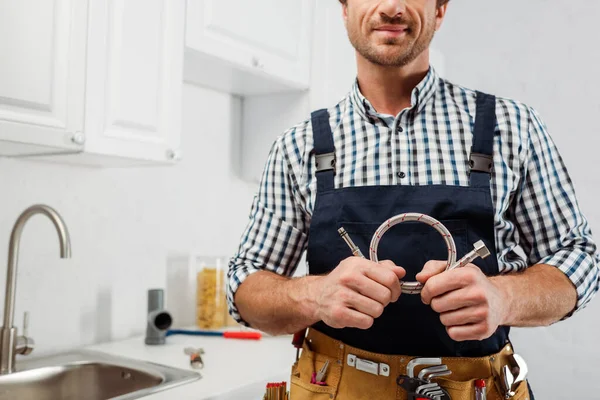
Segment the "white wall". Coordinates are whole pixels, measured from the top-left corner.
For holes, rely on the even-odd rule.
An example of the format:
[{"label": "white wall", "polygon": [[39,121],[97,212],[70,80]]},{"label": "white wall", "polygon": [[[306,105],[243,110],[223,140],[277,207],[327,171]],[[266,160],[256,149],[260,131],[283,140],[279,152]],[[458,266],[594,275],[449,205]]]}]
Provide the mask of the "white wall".
[{"label": "white wall", "polygon": [[[5,265],[10,230],[17,216],[29,205],[42,202],[56,208],[66,220],[72,239],[73,257],[69,260],[59,260],[57,235],[51,223],[43,216],[35,216],[25,228],[22,241],[17,290],[16,322],[20,329],[23,310],[30,310],[30,334],[37,342],[36,355],[51,353],[85,344],[122,338],[145,333],[146,289],[157,287],[164,288],[166,257],[169,250],[194,250],[204,254],[232,256],[246,222],[254,188],[237,179],[232,171],[238,157],[234,153],[236,138],[230,116],[238,114],[239,101],[224,94],[184,85],[183,138],[184,159],[179,166],[168,168],[122,169],[99,170],[0,158],[0,265]],[[0,268],[0,287],[4,288],[5,268]]]},{"label": "white wall", "polygon": [[[446,22],[436,40],[436,45],[445,55],[446,77],[455,82],[471,87],[520,100],[539,110],[563,156],[575,185],[581,207],[590,220],[596,240],[600,242],[600,210],[597,206],[600,184],[598,150],[600,143],[598,128],[600,77],[597,73],[600,62],[600,52],[597,46],[597,21],[600,16],[600,3],[592,0],[567,1],[555,0],[505,0],[501,1],[453,0],[450,4]],[[599,398],[600,384],[596,374],[600,360],[600,299],[596,299],[591,306],[572,319],[549,328],[525,329],[515,331],[513,337],[517,350],[525,356],[531,368],[530,376],[538,399]]]}]

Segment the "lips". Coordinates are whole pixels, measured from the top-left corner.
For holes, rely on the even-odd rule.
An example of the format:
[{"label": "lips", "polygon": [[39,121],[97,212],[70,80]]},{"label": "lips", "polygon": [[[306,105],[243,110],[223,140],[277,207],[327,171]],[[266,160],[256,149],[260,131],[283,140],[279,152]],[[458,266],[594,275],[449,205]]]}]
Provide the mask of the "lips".
[{"label": "lips", "polygon": [[406,35],[410,31],[408,26],[404,24],[386,24],[378,26],[374,29],[375,33],[379,36],[381,36],[387,39],[398,39]]},{"label": "lips", "polygon": [[400,38],[405,36],[410,31],[406,26],[396,25],[385,25],[379,27],[374,30],[376,35],[381,37],[385,40],[396,40]]},{"label": "lips", "polygon": [[385,25],[375,28],[376,31],[395,32],[403,32],[408,30],[408,27],[403,25]]}]

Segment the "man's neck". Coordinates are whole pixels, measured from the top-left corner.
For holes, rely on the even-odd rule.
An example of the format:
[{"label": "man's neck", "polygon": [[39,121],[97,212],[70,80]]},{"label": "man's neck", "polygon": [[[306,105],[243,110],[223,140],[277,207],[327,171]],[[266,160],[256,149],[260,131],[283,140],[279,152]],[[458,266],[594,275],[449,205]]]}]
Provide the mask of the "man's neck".
[{"label": "man's neck", "polygon": [[424,78],[427,74],[429,69],[429,56],[428,51],[424,53],[408,65],[401,67],[386,67],[373,64],[357,54],[358,83],[362,94],[372,105],[378,113],[387,114],[396,116],[404,109],[411,106],[411,96],[414,89]]}]

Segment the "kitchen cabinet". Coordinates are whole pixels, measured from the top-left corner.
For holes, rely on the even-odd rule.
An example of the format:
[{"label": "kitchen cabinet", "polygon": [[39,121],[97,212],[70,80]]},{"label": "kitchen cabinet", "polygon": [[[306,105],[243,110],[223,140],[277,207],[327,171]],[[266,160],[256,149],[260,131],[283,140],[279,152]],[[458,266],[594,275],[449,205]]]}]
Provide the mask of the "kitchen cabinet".
[{"label": "kitchen cabinet", "polygon": [[315,0],[232,0],[228,1],[216,0],[188,0],[186,16],[186,48],[184,77],[186,81],[193,82],[219,90],[243,96],[306,90],[309,86],[310,72],[312,19]]},{"label": "kitchen cabinet", "polygon": [[0,156],[24,157],[79,164],[103,166],[174,163],[180,156],[181,94],[183,82],[183,63],[185,0],[0,0],[0,51],[2,55],[0,66]]},{"label": "kitchen cabinet", "polygon": [[[310,112],[317,109],[331,107],[341,100],[350,89],[356,76],[355,52],[348,40],[342,17],[342,6],[336,1],[322,1],[317,3],[313,15],[314,22],[312,26],[313,45],[311,50],[310,69],[311,67],[309,90],[306,95],[294,94],[254,98],[246,102],[247,111],[243,116],[246,129],[241,136],[241,140],[243,148],[240,173],[246,181],[258,182],[262,174],[269,150],[274,140],[288,128],[310,117]],[[267,120],[258,112],[262,109],[273,111]]]}]

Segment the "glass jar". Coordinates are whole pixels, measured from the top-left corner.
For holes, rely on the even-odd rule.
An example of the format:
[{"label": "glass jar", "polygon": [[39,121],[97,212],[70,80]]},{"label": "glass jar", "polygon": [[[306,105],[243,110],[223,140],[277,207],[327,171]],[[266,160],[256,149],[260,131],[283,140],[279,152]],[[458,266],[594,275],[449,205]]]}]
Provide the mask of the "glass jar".
[{"label": "glass jar", "polygon": [[226,326],[227,305],[225,288],[227,271],[227,259],[223,257],[199,257],[197,261],[198,262],[197,285],[197,326],[202,329],[220,329]]}]

